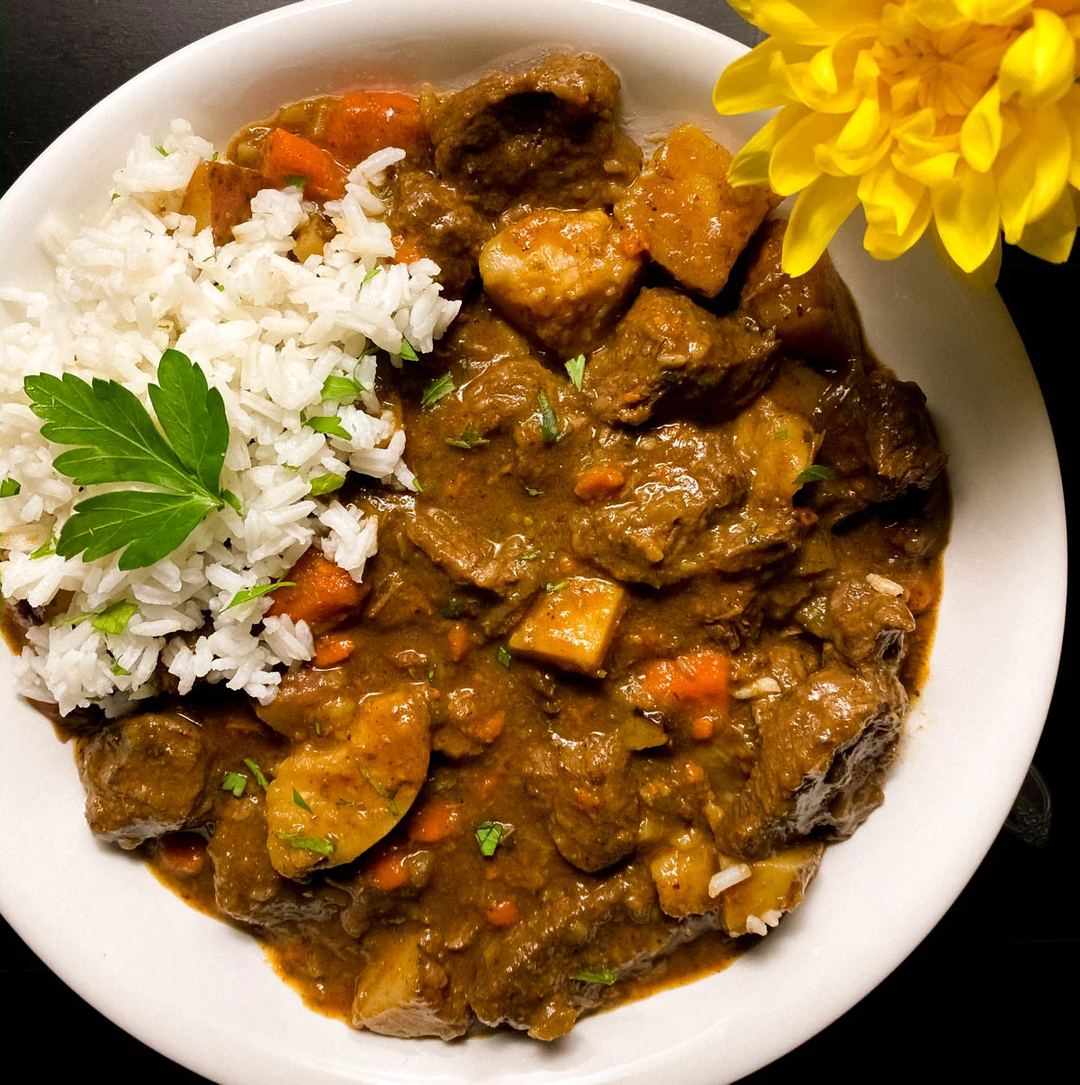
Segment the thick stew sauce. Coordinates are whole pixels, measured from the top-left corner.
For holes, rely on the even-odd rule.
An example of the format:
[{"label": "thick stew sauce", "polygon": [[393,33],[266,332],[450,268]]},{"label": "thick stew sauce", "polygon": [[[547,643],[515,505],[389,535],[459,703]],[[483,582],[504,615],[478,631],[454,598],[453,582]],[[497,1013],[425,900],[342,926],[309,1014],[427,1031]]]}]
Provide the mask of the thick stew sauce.
[{"label": "thick stew sauce", "polygon": [[647,159],[618,125],[619,78],[595,57],[552,56],[524,71],[491,73],[458,93],[361,94],[304,101],[237,135],[227,157],[199,168],[185,206],[224,243],[259,186],[301,183],[314,210],[296,236],[297,259],[316,257],[335,229],[324,203],[341,197],[348,169],[385,145],[407,150],[383,195],[400,260],[433,259],[462,311],[434,352],[396,367],[380,359],[377,395],[401,413],[415,493],[350,483],[335,497],[378,517],[379,549],[359,586],[313,548],[274,595],[273,611],[308,622],[316,634],[316,659],[284,677],[277,699],[264,707],[213,694],[160,700],[153,710],[96,725],[78,744],[91,831],[124,847],[143,846],[159,876],[189,900],[254,932],[312,1006],[391,1036],[452,1036],[504,1023],[551,1040],[593,1007],[726,960],[800,904],[828,843],[849,836],[875,808],[931,635],[950,514],[943,455],[918,387],[897,379],[868,353],[853,302],[827,257],[799,280],[781,272],[784,225],[769,191],[727,185],[728,152],[693,125],[678,126]]}]

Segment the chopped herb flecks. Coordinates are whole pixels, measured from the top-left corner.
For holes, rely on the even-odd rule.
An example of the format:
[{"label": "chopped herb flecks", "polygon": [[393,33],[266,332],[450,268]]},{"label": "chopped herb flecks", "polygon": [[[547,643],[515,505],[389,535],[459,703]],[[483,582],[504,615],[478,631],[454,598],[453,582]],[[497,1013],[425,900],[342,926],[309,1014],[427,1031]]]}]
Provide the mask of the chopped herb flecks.
[{"label": "chopped herb flecks", "polygon": [[345,476],[333,472],[329,472],[311,479],[309,486],[309,495],[318,496],[337,491],[344,484]]},{"label": "chopped herb flecks", "polygon": [[540,391],[538,395],[541,411],[541,436],[545,443],[553,444],[559,441],[564,434],[560,433],[558,420],[544,392]]},{"label": "chopped herb flecks", "polygon": [[293,792],[293,798],[294,804],[308,812],[312,812],[310,806],[300,793],[294,787]]},{"label": "chopped herb flecks", "polygon": [[230,792],[237,798],[241,797],[244,793],[248,780],[246,775],[232,771],[226,771],[224,774],[221,790]]},{"label": "chopped herb flecks", "polygon": [[294,849],[305,850],[315,852],[328,858],[334,853],[334,845],[329,841],[316,838],[304,837],[297,834],[293,834],[278,832],[277,837],[282,840],[288,841]]},{"label": "chopped herb flecks", "polygon": [[489,440],[481,436],[473,425],[469,423],[458,438],[449,437],[445,438],[446,443],[454,447],[468,450],[480,446],[488,444]]},{"label": "chopped herb flecks", "polygon": [[512,658],[511,654],[505,646],[501,646],[497,649],[496,658],[499,664],[508,669],[510,669]]},{"label": "chopped herb flecks", "polygon": [[582,389],[583,376],[586,363],[584,355],[578,355],[577,357],[566,362],[565,367],[571,381],[579,391]]},{"label": "chopped herb flecks", "polygon": [[618,977],[616,971],[607,967],[598,969],[587,969],[571,974],[569,978],[580,982],[607,985],[611,985],[615,983]]},{"label": "chopped herb flecks", "polygon": [[275,590],[285,587],[294,587],[296,582],[279,581],[268,584],[255,586],[238,591],[222,612],[229,610]]},{"label": "chopped herb flecks", "polygon": [[269,782],[267,778],[254,760],[250,758],[246,758],[242,761],[253,773],[257,782],[264,790],[268,788]]},{"label": "chopped herb flecks", "polygon": [[455,384],[451,375],[447,373],[432,382],[424,391],[421,398],[422,407],[430,407],[455,390]]},{"label": "chopped herb flecks", "polygon": [[481,854],[485,857],[491,857],[494,853],[498,846],[503,832],[503,827],[501,823],[492,821],[486,821],[477,826],[475,833],[476,838]]},{"label": "chopped herb flecks", "polygon": [[797,475],[793,480],[793,484],[798,485],[814,482],[831,480],[835,478],[835,471],[833,468],[823,465],[814,464],[806,468]]}]

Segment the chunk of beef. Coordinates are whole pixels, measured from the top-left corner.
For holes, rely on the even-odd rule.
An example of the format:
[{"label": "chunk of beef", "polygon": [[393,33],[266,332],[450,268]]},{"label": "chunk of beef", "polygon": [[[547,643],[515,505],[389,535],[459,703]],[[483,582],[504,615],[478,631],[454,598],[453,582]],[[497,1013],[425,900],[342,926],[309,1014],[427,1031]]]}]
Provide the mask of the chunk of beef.
[{"label": "chunk of beef", "polygon": [[128,848],[161,834],[199,826],[208,816],[215,790],[207,783],[212,761],[208,738],[198,723],[175,713],[143,713],[112,721],[82,743],[78,751],[79,772],[86,791],[86,819],[93,834]]},{"label": "chunk of beef", "polygon": [[690,123],[676,128],[659,148],[628,192],[614,207],[615,217],[626,227],[641,234],[650,257],[668,271],[683,286],[711,298],[724,288],[734,263],[775,202],[767,186],[731,187],[726,178],[732,159],[728,151]]},{"label": "chunk of beef", "polygon": [[626,480],[620,492],[606,503],[584,503],[572,525],[572,542],[575,553],[598,564],[619,579],[658,586],[682,580],[712,566],[711,528],[722,510],[741,501],[747,490],[746,473],[735,455],[729,437],[715,430],[702,430],[688,423],[673,423],[642,434],[624,450],[620,468]]},{"label": "chunk of beef", "polygon": [[552,55],[523,72],[491,71],[473,85],[440,101],[429,89],[422,97],[422,106],[434,150],[435,164],[439,175],[457,185],[471,203],[490,217],[516,204],[581,208],[610,206],[638,173],[641,152],[617,127],[620,84],[617,74],[595,56]]},{"label": "chunk of beef", "polygon": [[529,764],[529,787],[540,796],[549,811],[549,827],[556,846],[562,856],[580,870],[594,872],[612,865],[632,852],[636,844],[639,824],[637,793],[629,776],[629,753],[618,736],[592,733],[577,741],[552,734],[552,746],[537,751]]},{"label": "chunk of beef", "polygon": [[833,400],[825,403],[819,411],[819,422],[825,433],[817,461],[835,470],[836,477],[817,486],[812,503],[828,526],[868,506],[891,501],[912,488],[928,489],[944,468],[947,458],[940,445],[926,406],[926,396],[914,382],[900,382],[887,373],[874,369],[868,373],[856,371],[849,382],[841,386]]},{"label": "chunk of beef", "polygon": [[223,245],[233,240],[233,227],[251,219],[251,200],[263,187],[273,187],[258,171],[224,161],[205,161],[198,165],[192,175],[184,196],[180,212],[195,217],[197,232],[210,226],[215,245]]},{"label": "chunk of beef", "polygon": [[792,841],[812,835],[838,840],[848,837],[883,800],[879,781],[894,754],[907,704],[906,690],[890,668],[864,666],[854,671],[839,665],[824,668],[757,714],[762,756],[719,826],[719,843],[722,851],[750,860],[762,859]]},{"label": "chunk of beef", "polygon": [[905,654],[905,636],[915,631],[915,620],[902,597],[885,594],[873,588],[864,580],[843,580],[833,590],[828,601],[826,613],[826,636],[846,662],[853,666],[869,663],[898,666]]},{"label": "chunk of beef", "polygon": [[401,260],[403,254],[411,258],[426,257],[439,264],[444,296],[460,298],[475,281],[480,251],[493,233],[490,223],[465,202],[453,187],[420,170],[400,169],[394,179],[394,192],[388,219]]},{"label": "chunk of beef", "polygon": [[638,425],[648,420],[661,405],[694,408],[711,421],[734,415],[763,389],[774,373],[776,342],[771,332],[765,333],[749,318],[733,316],[715,317],[680,293],[666,288],[645,289],[617,327],[612,343],[592,357],[586,372],[586,389],[593,397],[596,412],[604,421]]},{"label": "chunk of beef", "polygon": [[604,211],[567,211],[545,208],[513,221],[485,245],[480,257],[480,269],[486,293],[514,324],[564,359],[593,350],[610,331],[619,314],[626,308],[644,269],[643,257],[627,254],[620,242],[620,229]]},{"label": "chunk of beef", "polygon": [[781,264],[783,244],[787,223],[785,219],[774,219],[765,223],[759,232],[740,297],[741,308],[763,328],[774,331],[786,354],[823,363],[841,363],[862,350],[862,334],[858,313],[851,295],[826,252],[810,271],[794,279],[783,272]]}]

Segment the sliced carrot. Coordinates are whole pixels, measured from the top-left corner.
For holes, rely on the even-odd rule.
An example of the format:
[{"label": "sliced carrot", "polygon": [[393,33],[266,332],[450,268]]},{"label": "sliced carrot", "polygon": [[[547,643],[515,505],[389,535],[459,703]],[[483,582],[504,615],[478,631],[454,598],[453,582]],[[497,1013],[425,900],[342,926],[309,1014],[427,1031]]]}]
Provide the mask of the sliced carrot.
[{"label": "sliced carrot", "polygon": [[645,251],[647,247],[647,239],[643,232],[631,229],[622,229],[619,234],[618,240],[619,246],[624,255],[628,257],[634,257]]},{"label": "sliced carrot", "polygon": [[388,147],[402,148],[409,154],[414,154],[425,146],[427,139],[419,104],[416,98],[400,92],[357,92],[343,97],[334,105],[327,116],[323,137],[326,148],[340,161],[351,168],[376,151]]},{"label": "sliced carrot", "polygon": [[504,729],[506,716],[505,711],[499,710],[480,722],[471,724],[468,728],[468,735],[486,744],[490,744],[496,740]]},{"label": "sliced carrot", "polygon": [[934,602],[936,584],[933,574],[928,572],[917,572],[903,577],[902,582],[908,593],[907,604],[912,614],[918,614],[924,611]]},{"label": "sliced carrot", "polygon": [[409,822],[408,833],[410,839],[422,843],[438,843],[452,835],[456,830],[460,814],[459,808],[456,804],[440,800],[432,800],[413,814]]},{"label": "sliced carrot", "polygon": [[502,900],[491,905],[485,911],[485,915],[488,921],[492,926],[502,929],[513,925],[518,921],[519,913],[516,905],[511,900]]},{"label": "sliced carrot", "polygon": [[312,662],[315,667],[322,669],[331,667],[347,659],[355,649],[355,642],[350,636],[343,634],[331,634],[318,637],[315,641],[315,650]]},{"label": "sliced carrot", "polygon": [[691,731],[694,739],[701,741],[705,741],[709,739],[713,736],[715,727],[713,719],[708,716],[701,716],[695,718],[691,726]]},{"label": "sliced carrot", "polygon": [[400,264],[410,264],[424,257],[424,255],[413,240],[396,235],[392,240],[395,249],[394,262]]},{"label": "sliced carrot", "polygon": [[265,144],[262,170],[263,176],[281,185],[291,178],[304,178],[304,194],[311,198],[331,200],[340,199],[345,195],[345,172],[329,153],[310,141],[281,128],[275,128],[268,134]]},{"label": "sliced carrot", "polygon": [[393,850],[387,850],[377,857],[367,866],[366,871],[376,889],[383,891],[389,891],[402,887],[408,880],[408,875],[404,863],[404,857],[400,852]]},{"label": "sliced carrot", "polygon": [[309,623],[325,623],[339,619],[349,612],[357,609],[367,594],[367,588],[354,582],[350,574],[325,557],[319,549],[312,547],[307,550],[283,578],[294,586],[280,588],[274,595],[272,604],[267,611],[267,616],[288,616],[294,621],[304,620]]},{"label": "sliced carrot", "polygon": [[607,498],[619,492],[625,483],[625,474],[619,466],[608,464],[599,464],[585,470],[578,478],[574,490],[575,495],[580,499],[590,501]]},{"label": "sliced carrot", "polygon": [[162,865],[172,873],[189,877],[200,873],[205,863],[206,855],[206,841],[198,834],[181,832],[164,835],[158,840],[157,849]]},{"label": "sliced carrot", "polygon": [[689,704],[699,706],[706,705],[724,712],[727,708],[730,661],[726,655],[709,649],[702,649],[670,660],[660,660],[649,665],[644,674],[644,688],[659,706],[674,708]]},{"label": "sliced carrot", "polygon": [[706,776],[704,770],[701,765],[694,761],[688,761],[685,766],[685,776],[688,782],[693,783],[699,783],[705,780]]},{"label": "sliced carrot", "polygon": [[455,662],[461,661],[470,646],[470,636],[467,626],[462,623],[458,622],[452,625],[448,634],[449,648],[451,659]]}]

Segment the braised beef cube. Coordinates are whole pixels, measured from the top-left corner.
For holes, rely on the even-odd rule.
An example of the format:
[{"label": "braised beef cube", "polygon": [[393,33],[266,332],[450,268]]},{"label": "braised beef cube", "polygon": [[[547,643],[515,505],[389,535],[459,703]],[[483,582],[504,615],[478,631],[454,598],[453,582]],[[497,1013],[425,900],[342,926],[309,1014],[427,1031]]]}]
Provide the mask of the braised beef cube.
[{"label": "braised beef cube", "polygon": [[627,255],[620,241],[619,227],[602,211],[566,211],[547,209],[531,213],[505,227],[485,246],[479,260],[485,292],[516,326],[565,359],[593,350],[610,331],[620,313],[628,306],[645,265],[641,256]]},{"label": "braised beef cube", "polygon": [[609,207],[638,173],[641,151],[617,127],[620,78],[602,61],[593,56],[551,55],[523,72],[493,71],[463,90],[440,100],[428,88],[420,99],[433,146],[437,173],[457,186],[474,206],[489,217],[523,201],[534,206],[581,207]]},{"label": "braised beef cube", "polygon": [[453,298],[461,297],[475,281],[480,251],[492,234],[492,226],[462,199],[455,189],[427,173],[418,170],[402,169],[396,174],[391,209],[387,220],[395,239],[399,260],[425,257],[440,265],[438,281],[442,283],[444,295]]},{"label": "braised beef cube", "polygon": [[548,821],[551,835],[561,855],[580,870],[594,872],[608,867],[629,855],[635,849],[638,833],[638,798],[629,773],[629,754],[618,736],[593,733],[578,741],[552,734],[551,747],[537,750],[529,766],[529,787],[540,796],[550,812]]},{"label": "braised beef cube", "polygon": [[180,210],[181,214],[194,216],[196,223],[196,232],[211,226],[215,245],[223,245],[233,240],[233,227],[251,219],[251,199],[264,187],[272,187],[258,171],[224,161],[201,162],[196,168],[188,184]]},{"label": "braised beef cube", "polygon": [[79,772],[87,794],[86,819],[93,834],[131,848],[147,839],[200,825],[207,818],[216,787],[208,779],[211,768],[210,744],[200,724],[174,713],[142,713],[109,722],[80,745],[78,752]]},{"label": "braised beef cube", "polygon": [[661,405],[693,408],[710,421],[732,416],[764,389],[775,370],[776,339],[747,318],[735,316],[715,317],[679,292],[664,288],[644,289],[625,317],[619,322],[613,339],[604,349],[593,356],[585,372],[585,390],[593,396],[596,413],[607,422],[639,425],[647,421]]},{"label": "braised beef cube", "polygon": [[724,852],[749,860],[759,860],[790,843],[812,835],[832,839],[848,838],[882,801],[881,777],[894,755],[908,698],[892,668],[865,666],[853,671],[839,665],[822,669],[757,715],[761,746],[761,757],[719,827],[719,845]]},{"label": "braised beef cube", "polygon": [[415,925],[377,931],[368,938],[369,960],[358,979],[352,1009],[353,1027],[389,1036],[408,1038],[433,1036],[446,1040],[462,1035],[472,1020],[463,998],[452,989],[447,973],[433,956],[423,948],[424,931]]},{"label": "braised beef cube", "polygon": [[902,596],[888,593],[895,590],[893,583],[871,573],[877,588],[864,580],[844,580],[833,589],[827,604],[825,634],[846,662],[854,666],[867,662],[898,666],[905,654],[905,637],[915,631],[915,621]]},{"label": "braised beef cube", "polygon": [[688,423],[673,423],[643,433],[625,449],[620,465],[627,482],[618,495],[606,502],[583,502],[571,526],[574,553],[597,564],[619,579],[658,586],[677,582],[713,566],[711,528],[721,511],[741,501],[747,490],[747,478],[727,436],[716,430],[700,429]]},{"label": "braised beef cube", "polygon": [[927,408],[925,395],[915,383],[898,381],[892,375],[875,370],[865,374],[857,370],[849,383],[838,390],[839,405],[826,404],[819,413],[825,433],[817,461],[833,470],[836,477],[815,485],[812,504],[829,526],[864,508],[894,500],[911,489],[928,489],[944,468],[948,459],[941,447]]},{"label": "braised beef cube", "polygon": [[767,186],[732,187],[726,179],[732,158],[728,151],[692,124],[682,124],[671,133],[615,208],[615,217],[626,227],[640,234],[650,257],[667,270],[680,284],[709,298],[722,291],[739,256],[775,202]]},{"label": "braised beef cube", "polygon": [[823,363],[839,363],[859,353],[862,348],[861,326],[853,299],[834,267],[828,254],[824,254],[810,271],[799,277],[791,277],[782,270],[781,262],[786,219],[772,219],[762,226],[749,264],[740,300],[741,308],[763,328],[774,331],[785,353]]}]

